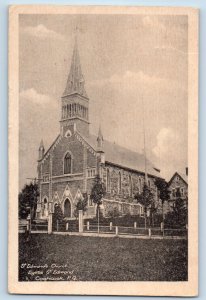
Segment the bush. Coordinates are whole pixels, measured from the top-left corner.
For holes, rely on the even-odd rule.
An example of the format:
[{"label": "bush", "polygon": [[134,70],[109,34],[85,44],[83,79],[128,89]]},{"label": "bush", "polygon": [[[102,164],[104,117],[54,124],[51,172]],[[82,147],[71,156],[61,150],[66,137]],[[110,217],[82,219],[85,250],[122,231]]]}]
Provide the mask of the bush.
[{"label": "bush", "polygon": [[52,228],[53,230],[57,230],[57,222],[60,226],[61,223],[61,225],[65,225],[66,223],[64,219],[63,213],[61,207],[58,205],[56,205],[54,209],[54,212],[52,216]]},{"label": "bush", "polygon": [[[137,227],[144,227],[145,225],[145,221],[144,217],[139,216],[135,215],[128,215],[130,214],[122,216],[116,217],[106,217],[108,218],[102,217],[100,220],[100,225],[103,226],[108,226],[111,221],[113,225],[114,226],[133,227],[134,227],[134,222],[138,223],[137,224]],[[95,224],[97,223],[97,219],[95,218],[91,219],[89,219],[87,220],[91,223],[89,224]],[[86,220],[85,221],[86,223]]]}]

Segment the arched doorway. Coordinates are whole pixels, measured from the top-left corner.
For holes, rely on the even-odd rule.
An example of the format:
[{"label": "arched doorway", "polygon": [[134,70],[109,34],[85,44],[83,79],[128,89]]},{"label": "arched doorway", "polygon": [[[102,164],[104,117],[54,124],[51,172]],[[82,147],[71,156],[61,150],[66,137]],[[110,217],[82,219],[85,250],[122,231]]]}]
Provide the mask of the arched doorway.
[{"label": "arched doorway", "polygon": [[44,198],[43,203],[43,207],[42,216],[44,217],[48,217],[48,202],[47,198]]},{"label": "arched doorway", "polygon": [[71,217],[71,204],[68,198],[67,198],[64,203],[64,217]]}]

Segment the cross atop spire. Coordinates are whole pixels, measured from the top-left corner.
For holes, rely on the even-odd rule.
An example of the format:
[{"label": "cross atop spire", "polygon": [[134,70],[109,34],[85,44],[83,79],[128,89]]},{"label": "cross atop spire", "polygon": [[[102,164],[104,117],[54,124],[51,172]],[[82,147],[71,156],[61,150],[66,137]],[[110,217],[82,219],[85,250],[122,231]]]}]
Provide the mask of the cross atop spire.
[{"label": "cross atop spire", "polygon": [[87,95],[84,86],[84,79],[81,68],[79,53],[78,49],[77,36],[77,29],[76,27],[75,38],[75,42],[72,59],[71,66],[69,74],[67,81],[66,87],[63,94],[63,97],[74,93],[77,93],[85,97],[87,97]]}]

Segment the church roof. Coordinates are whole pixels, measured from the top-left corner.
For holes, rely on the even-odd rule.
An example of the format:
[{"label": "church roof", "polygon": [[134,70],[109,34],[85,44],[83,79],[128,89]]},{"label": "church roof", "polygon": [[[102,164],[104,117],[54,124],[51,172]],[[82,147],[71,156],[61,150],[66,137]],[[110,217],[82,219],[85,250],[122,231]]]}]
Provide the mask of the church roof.
[{"label": "church roof", "polygon": [[[145,173],[145,161],[144,154],[141,154],[128,149],[119,145],[106,140],[104,140],[103,146],[103,150],[105,153],[105,161],[119,166],[144,173]],[[147,162],[147,170],[148,174],[154,176],[161,177],[160,172],[148,159]],[[97,136],[93,135],[90,134],[89,137],[84,137],[80,134],[89,145],[96,151],[97,149]]]},{"label": "church roof", "polygon": [[82,73],[80,59],[77,42],[77,38],[76,37],[73,53],[72,60],[69,75],[67,81],[65,91],[64,89],[63,97],[74,93],[77,93],[85,97],[87,97],[87,95],[84,86],[84,78]]}]

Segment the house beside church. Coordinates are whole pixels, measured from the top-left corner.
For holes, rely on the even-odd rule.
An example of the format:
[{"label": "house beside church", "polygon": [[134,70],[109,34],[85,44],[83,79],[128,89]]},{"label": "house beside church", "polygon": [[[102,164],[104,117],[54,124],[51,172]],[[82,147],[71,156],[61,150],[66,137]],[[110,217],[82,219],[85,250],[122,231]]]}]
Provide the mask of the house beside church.
[{"label": "house beside church", "polygon": [[[60,131],[58,135],[46,152],[42,141],[39,148],[38,171],[38,179],[40,195],[37,206],[36,217],[39,219],[47,219],[49,211],[54,211],[55,205],[60,205],[66,219],[74,217],[75,204],[86,195],[88,201],[88,205],[86,213],[87,217],[93,217],[96,213],[96,208],[89,196],[94,182],[95,175],[99,174],[106,187],[106,193],[103,200],[102,209],[106,217],[113,209],[117,209],[120,214],[143,215],[143,207],[135,201],[134,195],[142,192],[145,180],[147,177],[148,185],[155,190],[154,179],[160,176],[160,172],[150,161],[146,160],[144,154],[137,153],[118,145],[104,139],[100,127],[97,131],[97,136],[90,134],[89,125],[89,107],[90,101],[85,89],[85,83],[81,67],[77,43],[75,42],[70,70],[64,92],[61,98],[61,110]],[[147,167],[147,174],[145,174],[145,163]]]},{"label": "house beside church", "polygon": [[168,189],[170,192],[170,198],[167,204],[167,208],[165,210],[166,213],[172,211],[175,205],[177,199],[181,199],[186,207],[188,204],[188,169],[187,167],[184,175],[184,173],[176,172],[174,174],[171,178],[168,183]]}]

